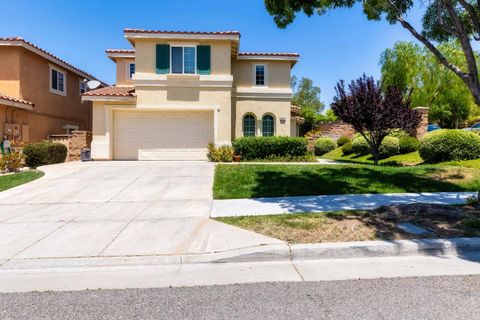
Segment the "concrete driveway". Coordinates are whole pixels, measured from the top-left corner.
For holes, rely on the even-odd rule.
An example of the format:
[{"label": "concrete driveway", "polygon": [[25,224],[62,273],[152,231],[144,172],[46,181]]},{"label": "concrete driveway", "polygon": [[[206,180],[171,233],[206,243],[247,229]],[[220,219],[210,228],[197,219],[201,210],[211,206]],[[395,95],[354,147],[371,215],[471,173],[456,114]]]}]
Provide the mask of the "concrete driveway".
[{"label": "concrete driveway", "polygon": [[124,257],[150,258],[180,255],[193,255],[225,251],[268,244],[281,244],[282,242],[208,219],[212,203],[212,189],[214,165],[206,162],[91,162],[87,163],[74,162],[43,167],[44,177],[31,183],[0,193],[0,269],[30,268],[45,265],[65,266],[77,263],[81,265],[94,258],[96,265],[107,262],[97,262],[102,258],[111,258],[110,261],[121,261]]}]

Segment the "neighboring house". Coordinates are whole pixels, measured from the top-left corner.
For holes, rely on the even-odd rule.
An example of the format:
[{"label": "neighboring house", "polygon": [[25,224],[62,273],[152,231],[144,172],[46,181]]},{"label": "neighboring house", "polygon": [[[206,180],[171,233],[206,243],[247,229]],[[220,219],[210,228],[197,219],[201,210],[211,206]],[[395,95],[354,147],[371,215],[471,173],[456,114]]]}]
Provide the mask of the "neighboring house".
[{"label": "neighboring house", "polygon": [[107,56],[116,63],[116,85],[91,91],[83,95],[83,101],[93,101],[93,130],[92,155],[94,159],[143,160],[206,159],[206,146],[210,141],[218,145],[229,144],[237,137],[248,136],[294,136],[298,134],[298,124],[302,119],[297,117],[298,108],[291,106],[292,91],[290,85],[291,70],[300,57],[295,53],[267,53],[239,52],[240,33],[235,31],[219,32],[173,32],[133,29],[125,29],[124,34],[135,50],[113,49],[107,51]]},{"label": "neighboring house", "polygon": [[92,106],[91,102],[82,103],[81,94],[87,91],[86,80],[96,79],[91,75],[71,65],[48,52],[19,37],[0,38],[0,134],[8,136],[10,140],[17,142],[35,142],[45,140],[49,135],[70,133],[74,129],[85,130],[91,130],[91,124]]}]

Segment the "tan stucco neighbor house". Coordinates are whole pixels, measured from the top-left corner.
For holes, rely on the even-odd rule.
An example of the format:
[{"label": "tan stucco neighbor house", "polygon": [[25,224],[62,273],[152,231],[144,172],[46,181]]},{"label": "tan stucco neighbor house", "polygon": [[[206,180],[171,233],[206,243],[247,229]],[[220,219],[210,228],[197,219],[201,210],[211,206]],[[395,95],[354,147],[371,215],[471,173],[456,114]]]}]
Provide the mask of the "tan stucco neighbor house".
[{"label": "tan stucco neighbor house", "polygon": [[92,106],[91,102],[82,103],[81,96],[87,90],[86,81],[96,79],[88,73],[79,69],[45,50],[20,37],[0,38],[0,136],[6,135],[13,142],[35,142],[45,140],[49,135],[69,133],[74,130],[91,130]]},{"label": "tan stucco neighbor house", "polygon": [[92,155],[93,159],[136,160],[197,160],[206,159],[206,148],[209,141],[218,145],[229,144],[237,137],[250,136],[297,136],[298,124],[302,119],[298,117],[298,108],[291,106],[292,91],[290,85],[291,70],[300,57],[295,53],[269,53],[239,52],[240,33],[235,31],[217,32],[180,32],[134,29],[124,29],[124,36],[135,49],[111,49],[106,51],[108,57],[116,63],[116,85],[91,91],[83,95],[83,101],[93,101],[93,130]]}]

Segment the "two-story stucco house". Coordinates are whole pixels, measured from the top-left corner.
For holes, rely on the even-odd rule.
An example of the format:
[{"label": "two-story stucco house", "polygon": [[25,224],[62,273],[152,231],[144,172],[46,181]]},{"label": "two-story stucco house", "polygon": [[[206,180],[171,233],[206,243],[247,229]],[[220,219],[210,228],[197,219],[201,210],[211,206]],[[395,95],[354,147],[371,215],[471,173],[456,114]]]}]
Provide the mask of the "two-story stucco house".
[{"label": "two-story stucco house", "polygon": [[8,38],[0,38],[0,136],[6,135],[10,140],[17,142],[35,142],[45,140],[50,135],[68,133],[73,130],[91,130],[92,120],[92,102],[82,103],[81,96],[87,89],[86,81],[96,79],[90,74],[72,65],[21,37],[10,37]]},{"label": "two-story stucco house", "polygon": [[107,50],[107,56],[116,63],[116,85],[91,91],[83,95],[84,100],[93,102],[93,130],[92,155],[93,159],[151,160],[206,159],[206,146],[210,141],[218,145],[229,144],[237,137],[250,136],[296,136],[298,131],[298,109],[291,106],[290,73],[299,57],[297,53],[267,53],[239,52],[240,33],[235,31],[219,32],[178,32],[131,29],[124,29],[124,36],[134,46],[134,50],[114,49]]}]

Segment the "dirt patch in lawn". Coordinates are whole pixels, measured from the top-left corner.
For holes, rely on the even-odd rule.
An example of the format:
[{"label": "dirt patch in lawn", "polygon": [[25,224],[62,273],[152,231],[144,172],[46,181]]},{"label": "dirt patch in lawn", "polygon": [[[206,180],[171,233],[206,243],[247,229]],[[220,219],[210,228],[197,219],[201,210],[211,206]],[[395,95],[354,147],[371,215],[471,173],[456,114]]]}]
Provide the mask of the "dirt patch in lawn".
[{"label": "dirt patch in lawn", "polygon": [[[464,206],[453,206],[426,204],[384,206],[372,211],[355,211],[331,213],[308,213],[285,215],[220,218],[217,220],[292,243],[342,242],[349,241],[416,239],[421,238],[440,238],[470,236],[480,236],[480,207]],[[398,228],[398,224],[407,222],[424,229],[429,232],[421,235],[409,234]]]},{"label": "dirt patch in lawn", "polygon": [[434,172],[431,177],[437,180],[453,183],[458,183],[464,181],[469,181],[478,176],[478,171],[474,169],[470,168],[458,167],[445,167],[440,170]]}]

